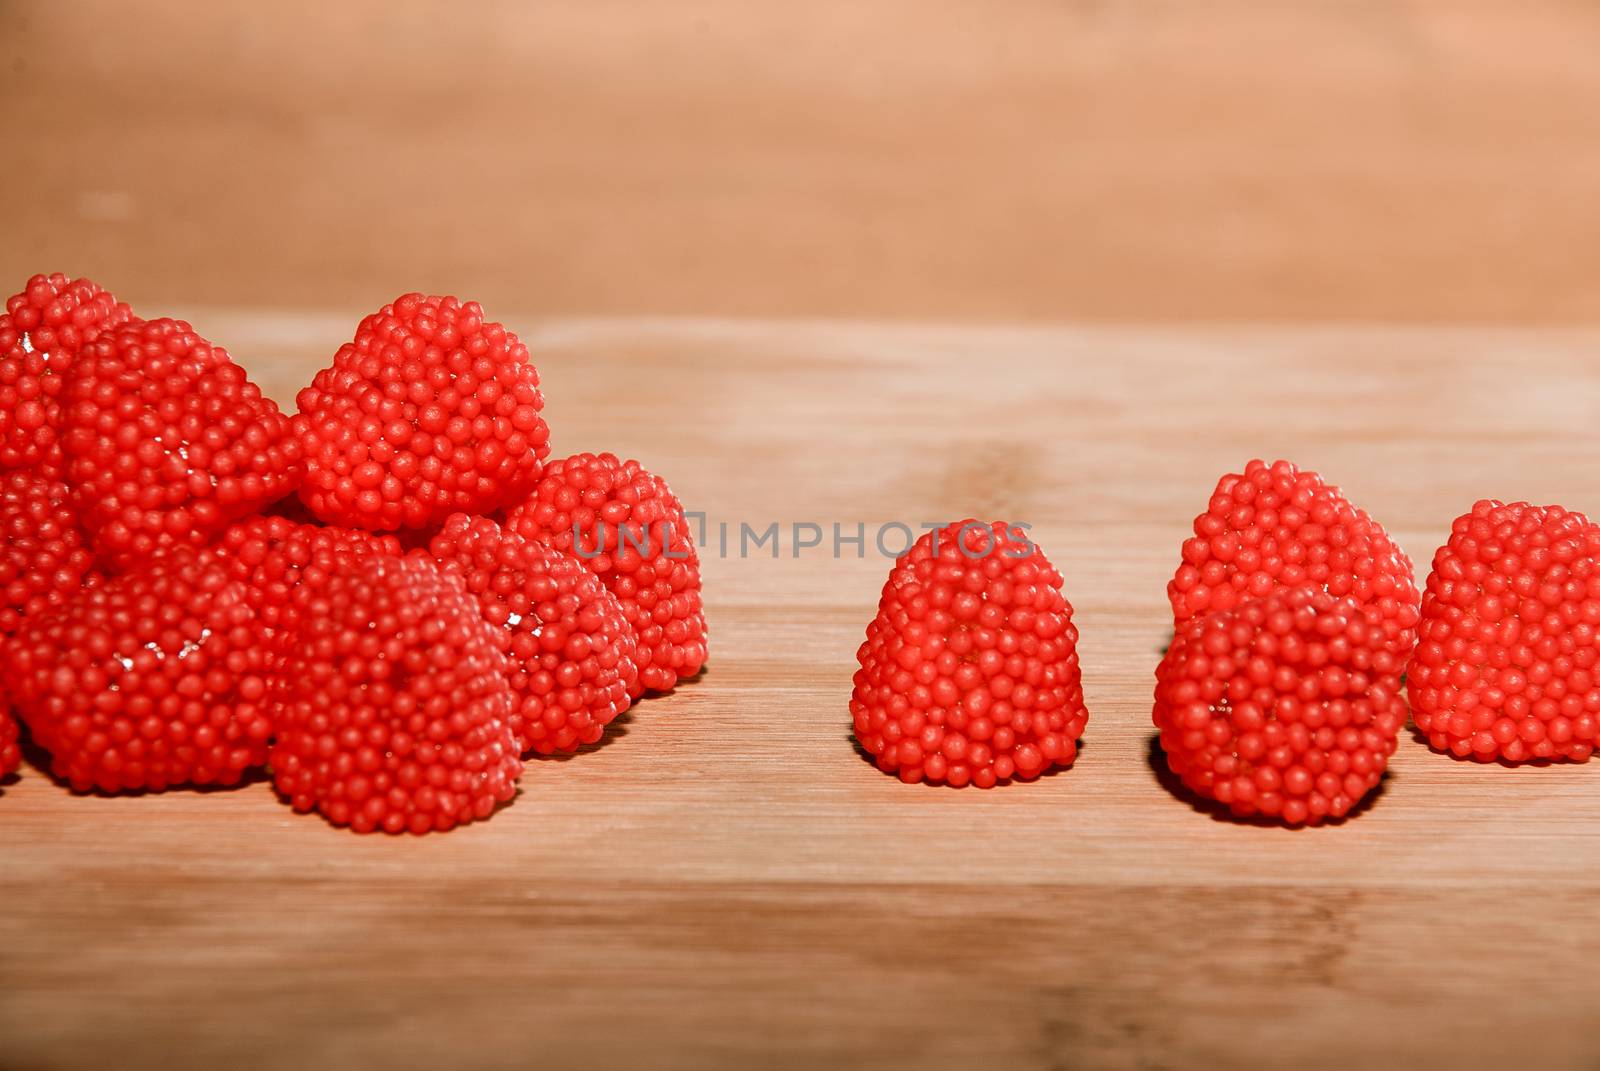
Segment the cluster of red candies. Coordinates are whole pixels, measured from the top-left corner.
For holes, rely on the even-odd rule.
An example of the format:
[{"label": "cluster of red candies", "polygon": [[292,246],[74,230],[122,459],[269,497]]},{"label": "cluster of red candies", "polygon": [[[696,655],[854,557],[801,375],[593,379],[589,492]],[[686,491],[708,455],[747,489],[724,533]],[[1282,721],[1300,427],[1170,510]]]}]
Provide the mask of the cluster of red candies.
[{"label": "cluster of red candies", "polygon": [[[1482,501],[1455,522],[1421,593],[1410,561],[1380,525],[1317,475],[1286,462],[1251,461],[1243,473],[1224,475],[1186,543],[1168,592],[1176,632],[1156,671],[1154,720],[1169,768],[1191,791],[1238,814],[1301,825],[1345,817],[1380,782],[1408,716],[1434,749],[1482,761],[1587,760],[1600,733],[1600,526],[1562,507]],[[989,787],[1008,778],[1027,779],[1073,760],[1086,721],[1070,606],[1061,593],[1062,578],[1020,529],[971,521],[926,535],[893,569],[861,650],[851,708],[858,740],[881,768],[906,780]]]},{"label": "cluster of red candies", "polygon": [[600,740],[610,722],[642,696],[698,674],[708,655],[698,559],[682,506],[660,477],[607,453],[552,460],[538,375],[522,342],[474,303],[409,293],[365,319],[285,415],[220,348],[177,319],[142,319],[90,280],[38,275],[8,301],[0,322],[0,528],[0,776],[20,762],[16,712],[57,776],[78,790],[159,790],[178,785],[230,785],[262,766],[294,807],[359,831],[429,833],[487,817],[515,794],[525,755],[569,752]]}]

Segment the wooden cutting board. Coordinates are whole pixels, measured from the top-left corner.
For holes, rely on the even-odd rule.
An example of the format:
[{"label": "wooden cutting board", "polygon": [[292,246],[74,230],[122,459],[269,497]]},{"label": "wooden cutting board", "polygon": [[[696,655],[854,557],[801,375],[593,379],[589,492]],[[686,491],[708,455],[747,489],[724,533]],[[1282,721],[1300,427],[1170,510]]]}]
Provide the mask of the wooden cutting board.
[{"label": "wooden cutting board", "polygon": [[[360,837],[290,813],[263,780],[234,790],[78,798],[33,766],[0,787],[0,1067],[712,1067],[853,1065],[1059,1067],[1406,1064],[1592,1066],[1600,996],[1600,766],[1484,767],[1432,753],[1408,731],[1374,805],[1340,826],[1293,832],[1223,821],[1175,791],[1151,742],[1151,674],[1170,629],[1163,589],[1190,524],[1219,476],[1255,456],[1285,456],[1323,473],[1390,528],[1423,570],[1452,520],[1478,497],[1523,498],[1600,511],[1600,334],[1468,330],[1052,329],[691,321],[556,321],[528,333],[544,376],[557,452],[608,449],[641,457],[709,521],[705,575],[713,657],[703,679],[639,705],[600,746],[568,759],[532,762],[517,800],[486,824],[424,839]],[[871,546],[878,526],[971,517],[1024,521],[1064,573],[1077,616],[1090,721],[1081,758],[1070,771],[986,792],[900,785],[853,750],[846,707],[855,650],[890,564]],[[285,404],[353,326],[343,318],[210,312],[193,316]],[[738,556],[739,525],[783,530],[778,552]],[[865,558],[831,556],[833,523],[869,533]],[[821,524],[825,545],[794,554],[792,524]]]}]

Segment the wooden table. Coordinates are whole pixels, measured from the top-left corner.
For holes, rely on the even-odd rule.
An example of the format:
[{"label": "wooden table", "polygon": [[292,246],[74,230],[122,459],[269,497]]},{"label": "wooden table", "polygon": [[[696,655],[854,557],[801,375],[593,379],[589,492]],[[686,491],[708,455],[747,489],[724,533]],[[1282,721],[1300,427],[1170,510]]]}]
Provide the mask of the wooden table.
[{"label": "wooden table", "polygon": [[[1314,329],[1024,329],[698,321],[554,321],[527,332],[545,376],[557,451],[608,448],[644,459],[715,525],[868,525],[977,516],[1026,522],[1063,572],[1078,615],[1090,727],[1072,770],[987,792],[906,786],[878,772],[852,748],[846,707],[855,650],[889,563],[818,550],[705,560],[713,660],[702,680],[644,703],[592,752],[531,765],[520,798],[486,824],[427,839],[358,837],[285,809],[267,784],[129,798],[76,797],[32,767],[0,792],[0,1067],[707,1067],[884,1065],[1045,1067],[1354,1066],[1377,1063],[1594,1067],[1600,995],[1600,768],[1487,768],[1434,754],[1407,733],[1377,802],[1342,826],[1292,832],[1226,822],[1175,792],[1151,743],[1151,674],[1170,627],[1163,592],[1181,541],[1218,475],[1257,455],[1288,457],[1322,472],[1388,526],[1423,569],[1454,516],[1485,495],[1600,509],[1600,334],[1572,332]],[[193,316],[283,401],[351,328],[352,319],[213,312]]]}]

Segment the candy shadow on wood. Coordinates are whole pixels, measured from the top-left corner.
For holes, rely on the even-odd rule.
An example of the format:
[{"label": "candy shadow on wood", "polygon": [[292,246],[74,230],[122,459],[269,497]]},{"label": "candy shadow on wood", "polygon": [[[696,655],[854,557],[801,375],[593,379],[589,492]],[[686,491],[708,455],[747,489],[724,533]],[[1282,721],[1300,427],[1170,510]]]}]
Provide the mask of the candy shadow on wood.
[{"label": "candy shadow on wood", "polygon": [[[1294,827],[1261,815],[1245,817],[1234,815],[1226,805],[1200,796],[1187,787],[1169,767],[1157,733],[1148,738],[1147,763],[1158,784],[1176,799],[1188,805],[1196,812],[1209,816],[1212,820],[1231,824],[1289,830],[1313,828],[1309,826]],[[1355,804],[1344,817],[1328,818],[1319,823],[1318,827],[1337,827],[1365,813],[1384,795],[1391,777],[1390,772],[1385,772],[1378,785]]]}]

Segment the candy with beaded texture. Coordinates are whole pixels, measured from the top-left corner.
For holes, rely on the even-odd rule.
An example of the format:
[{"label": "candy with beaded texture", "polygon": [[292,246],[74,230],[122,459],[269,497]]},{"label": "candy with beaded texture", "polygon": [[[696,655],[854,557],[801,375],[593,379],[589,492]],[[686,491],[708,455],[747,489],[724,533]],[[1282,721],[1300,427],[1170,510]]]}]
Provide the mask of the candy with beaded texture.
[{"label": "candy with beaded texture", "polygon": [[399,556],[403,551],[396,538],[355,529],[299,523],[280,516],[260,515],[238,521],[223,532],[204,553],[215,557],[235,580],[244,585],[246,600],[255,614],[276,660],[294,635],[304,611],[316,592],[342,571],[352,570],[359,561],[371,555]]},{"label": "candy with beaded texture", "polygon": [[275,784],[298,811],[317,811],[334,824],[361,832],[428,833],[488,818],[499,804],[513,797],[522,768],[510,722],[514,701],[501,639],[457,577],[448,575],[418,554],[397,558],[376,554],[334,577],[315,593],[301,621],[276,688],[276,738],[269,757]]},{"label": "candy with beaded texture", "polygon": [[93,555],[77,525],[75,514],[69,504],[70,493],[65,484],[31,469],[0,473],[0,534],[6,542],[0,549],[0,637],[14,633],[27,615],[60,604],[74,595],[93,571]]},{"label": "candy with beaded texture", "polygon": [[0,470],[40,466],[48,475],[59,475],[63,465],[60,447],[60,394],[65,374],[83,347],[105,333],[133,320],[132,310],[88,279],[69,280],[60,273],[32,277],[21,292],[7,299],[5,312],[0,315]]},{"label": "candy with beaded texture", "polygon": [[5,647],[3,657],[14,704],[38,744],[51,753],[52,770],[78,790],[162,789],[180,784],[234,784],[250,768],[263,764],[271,729],[265,698],[266,647],[242,589],[219,565],[192,551],[179,549],[140,570],[82,590],[61,605],[30,617]]},{"label": "candy with beaded texture", "polygon": [[1286,588],[1315,584],[1335,596],[1354,598],[1382,631],[1396,653],[1405,658],[1415,642],[1420,600],[1411,561],[1380,525],[1314,472],[1300,470],[1290,462],[1251,460],[1243,473],[1222,476],[1205,511],[1194,520],[1194,536],[1183,544],[1181,562],[1168,588],[1175,624]]},{"label": "candy with beaded texture", "polygon": [[1383,630],[1356,601],[1307,586],[1280,591],[1184,622],[1158,667],[1153,717],[1169,767],[1195,793],[1228,806],[1238,816],[1260,815],[1296,826],[1344,816],[1380,782],[1407,716],[1399,679],[1402,666]]},{"label": "candy with beaded texture", "polygon": [[1421,637],[1407,672],[1415,723],[1434,748],[1478,760],[1589,759],[1600,736],[1600,530],[1581,513],[1553,506],[1483,500],[1454,522],[1449,540],[1436,552],[1423,599]]},{"label": "candy with beaded texture", "polygon": [[429,527],[456,512],[489,513],[523,498],[538,478],[549,447],[538,374],[523,343],[502,325],[488,321],[478,303],[407,293],[362,321],[354,336],[298,395],[295,424],[308,464],[301,496],[314,514],[328,522],[378,530]]},{"label": "candy with beaded texture", "polygon": [[1011,778],[1030,780],[1054,766],[1071,764],[1087,721],[1071,606],[1062,592],[1062,577],[1020,527],[968,520],[925,533],[894,565],[859,653],[850,708],[857,740],[882,769],[905,780],[987,787]]},{"label": "candy with beaded texture", "polygon": [[67,376],[63,415],[63,447],[79,516],[99,555],[120,568],[137,564],[168,546],[205,544],[232,520],[253,513],[294,491],[300,478],[299,444],[289,432],[288,420],[221,347],[210,344],[183,321],[161,319],[134,323],[104,335],[82,349]]},{"label": "candy with beaded texture", "polygon": [[580,454],[550,462],[530,497],[508,512],[506,525],[511,531],[576,556],[618,599],[638,641],[641,686],[661,692],[698,673],[707,660],[707,629],[703,611],[699,557],[682,505],[663,479],[634,462],[605,454]]},{"label": "candy with beaded texture", "polygon": [[636,639],[619,602],[576,558],[504,529],[491,520],[458,514],[449,518],[427,550],[443,569],[460,577],[481,606],[485,619],[505,633],[512,685],[517,701],[510,720],[521,751],[552,754],[599,742],[608,724],[629,707],[638,676]]}]

